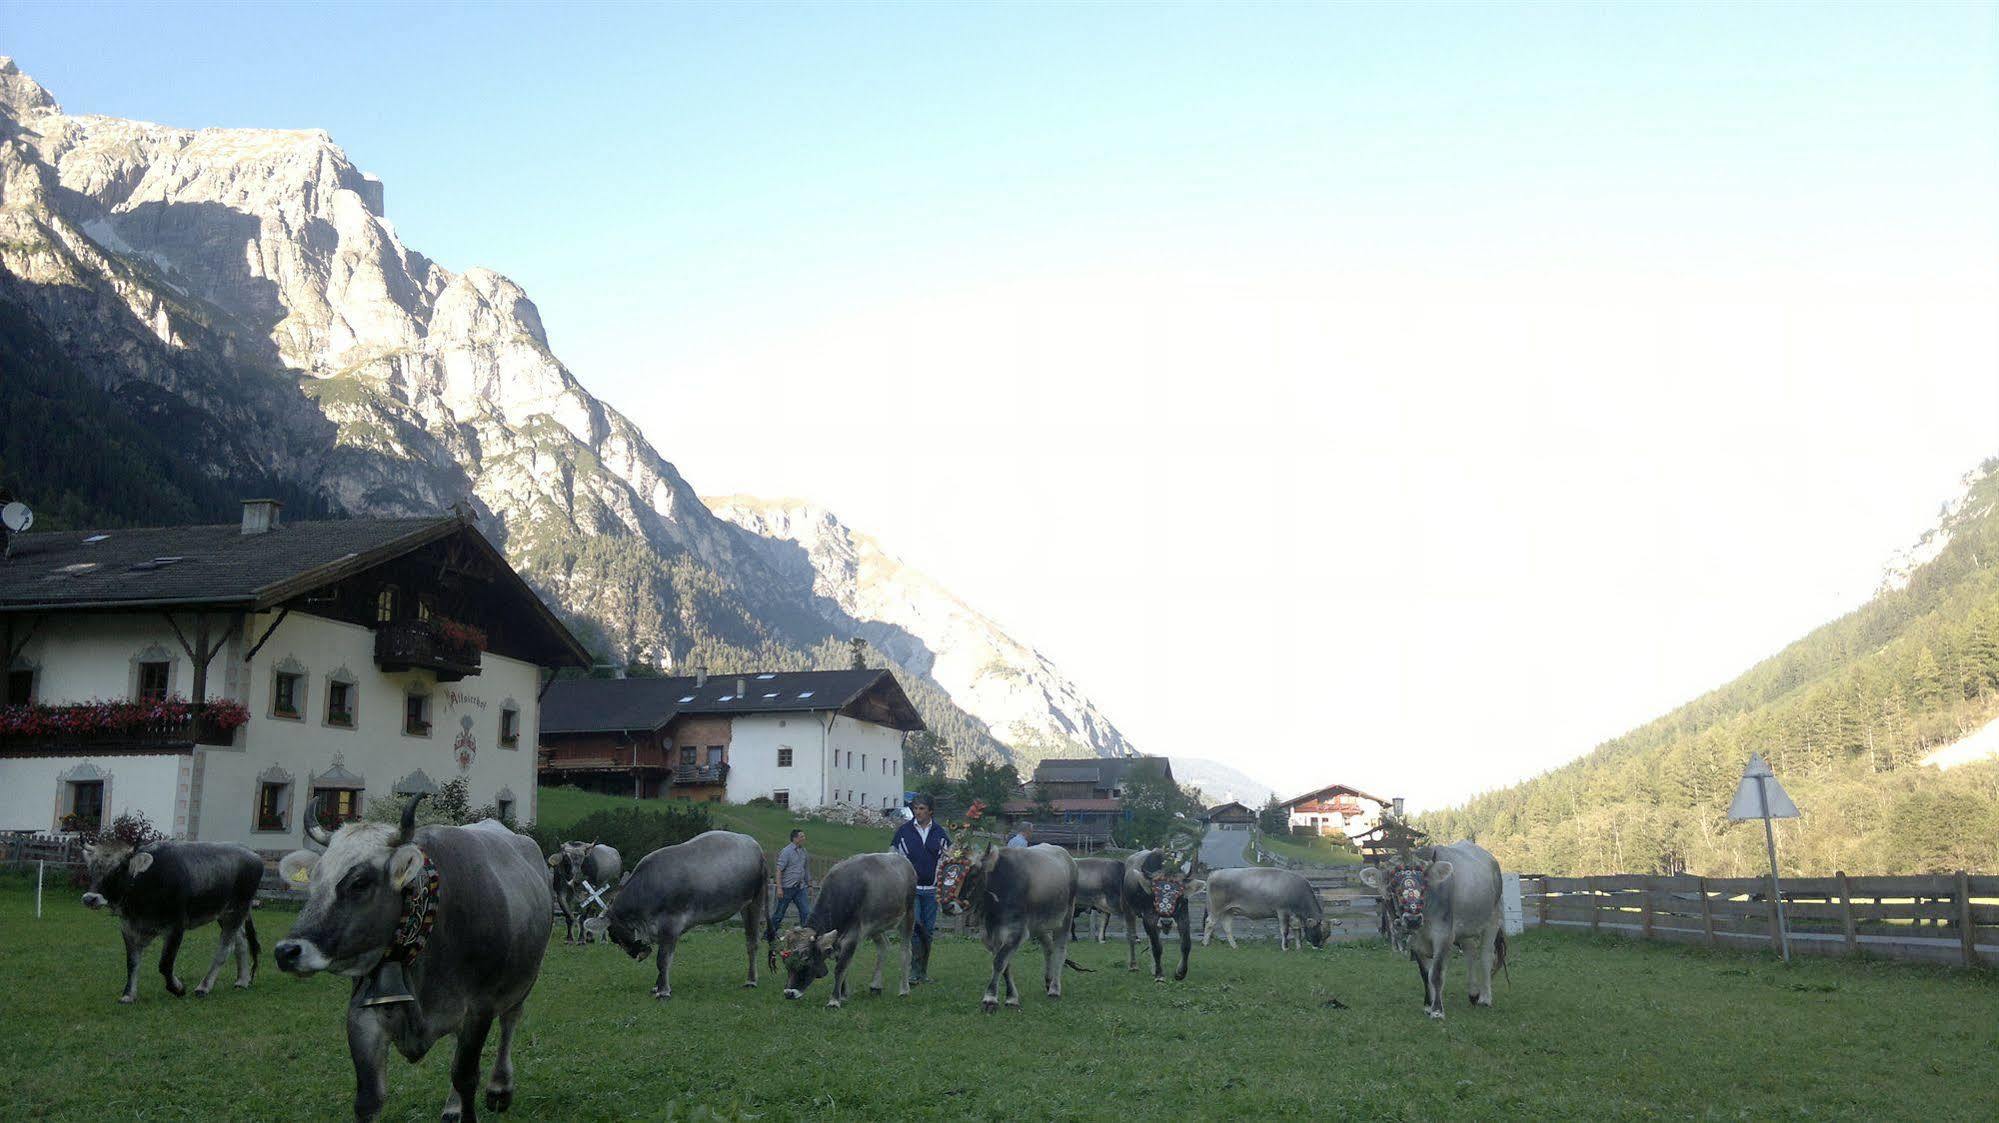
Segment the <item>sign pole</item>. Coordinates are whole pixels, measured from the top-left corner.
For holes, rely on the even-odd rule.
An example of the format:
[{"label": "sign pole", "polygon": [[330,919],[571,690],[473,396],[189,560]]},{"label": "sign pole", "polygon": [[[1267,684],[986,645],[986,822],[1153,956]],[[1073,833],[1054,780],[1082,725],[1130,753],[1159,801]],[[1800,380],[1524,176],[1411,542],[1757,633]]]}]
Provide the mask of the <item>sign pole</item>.
[{"label": "sign pole", "polygon": [[1768,794],[1764,776],[1755,776],[1766,836],[1766,843],[1771,869],[1771,887],[1777,915],[1779,944],[1782,957],[1785,963],[1790,962],[1787,928],[1784,913],[1774,840],[1774,832],[1770,812]]},{"label": "sign pole", "polygon": [[44,873],[45,869],[45,860],[38,860],[37,865],[36,917],[39,921],[43,914],[42,906]]}]

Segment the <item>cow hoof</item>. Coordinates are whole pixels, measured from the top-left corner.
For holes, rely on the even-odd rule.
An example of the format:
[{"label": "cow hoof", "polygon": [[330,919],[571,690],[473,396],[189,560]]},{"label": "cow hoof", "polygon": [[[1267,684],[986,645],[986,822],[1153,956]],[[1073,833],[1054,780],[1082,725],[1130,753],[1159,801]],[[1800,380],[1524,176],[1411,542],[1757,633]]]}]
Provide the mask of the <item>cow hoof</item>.
[{"label": "cow hoof", "polygon": [[842,1002],[836,998],[830,999],[826,1005],[828,1009],[840,1009],[842,1006]]},{"label": "cow hoof", "polygon": [[206,998],[210,992],[210,988],[205,986],[198,986],[193,992],[195,997],[200,998]]},{"label": "cow hoof", "polygon": [[167,981],[167,989],[169,993],[175,997],[183,997],[186,993],[186,989],[183,983],[177,978],[169,978]]},{"label": "cow hoof", "polygon": [[1174,981],[1183,981],[1186,977],[1186,971],[1183,969],[1175,974]]},{"label": "cow hoof", "polygon": [[233,989],[246,990],[250,988],[251,983],[247,981],[240,981],[232,985]]},{"label": "cow hoof", "polygon": [[461,1109],[452,1108],[454,1109],[447,1109],[441,1113],[440,1119],[440,1123],[461,1123],[463,1117],[463,1113]]},{"label": "cow hoof", "polygon": [[1021,1000],[1017,995],[1006,999],[1005,1005],[1011,1008],[1017,1009],[1021,1007]]},{"label": "cow hoof", "polygon": [[1426,1011],[1429,1017],[1436,1020],[1444,1020],[1445,1016],[1444,1011],[1437,1009],[1431,1009]]},{"label": "cow hoof", "polygon": [[663,990],[655,988],[651,993],[651,996],[656,999],[664,1001],[670,999],[672,995],[670,990]]},{"label": "cow hoof", "polygon": [[983,1011],[989,1014],[995,1012],[998,1007],[998,1002],[993,997],[986,997],[981,999],[981,1006]]},{"label": "cow hoof", "polygon": [[742,989],[754,989],[759,985],[757,981],[751,980],[742,984]]},{"label": "cow hoof", "polygon": [[488,1089],[485,1095],[485,1104],[488,1109],[495,1112],[505,1112],[510,1108],[513,1097],[513,1089]]},{"label": "cow hoof", "polygon": [[121,996],[116,1000],[120,1004],[133,1004],[136,1000],[136,995],[127,994]]},{"label": "cow hoof", "polygon": [[1493,999],[1489,994],[1479,996],[1474,1003],[1476,1006],[1489,1008],[1493,1006]]}]

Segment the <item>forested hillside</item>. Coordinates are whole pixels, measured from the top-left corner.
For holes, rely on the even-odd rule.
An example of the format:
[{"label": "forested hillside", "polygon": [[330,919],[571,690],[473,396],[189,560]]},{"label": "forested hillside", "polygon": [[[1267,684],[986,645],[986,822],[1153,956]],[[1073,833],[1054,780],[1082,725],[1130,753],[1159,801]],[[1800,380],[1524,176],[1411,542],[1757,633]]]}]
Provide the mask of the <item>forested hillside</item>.
[{"label": "forested hillside", "polygon": [[1510,869],[1561,874],[1688,871],[1713,875],[1746,875],[1764,863],[1760,826],[1728,824],[1725,810],[1749,753],[1764,752],[1805,815],[1779,829],[1783,865],[1804,873],[1854,872],[1885,873],[1999,869],[1999,764],[1989,760],[1942,771],[1921,763],[1928,754],[1999,718],[1999,458],[1967,476],[1965,493],[1923,544],[1928,557],[1891,581],[1869,603],[1808,635],[1728,684],[1547,774],[1422,818],[1421,825],[1438,838],[1477,837]]}]

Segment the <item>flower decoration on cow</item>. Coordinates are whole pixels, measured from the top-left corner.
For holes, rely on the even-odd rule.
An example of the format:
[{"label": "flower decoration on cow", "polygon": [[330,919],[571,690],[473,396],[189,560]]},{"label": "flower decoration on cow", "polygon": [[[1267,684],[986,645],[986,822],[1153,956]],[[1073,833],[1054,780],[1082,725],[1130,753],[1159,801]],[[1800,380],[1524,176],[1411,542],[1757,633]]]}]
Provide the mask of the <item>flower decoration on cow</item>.
[{"label": "flower decoration on cow", "polygon": [[963,893],[980,856],[973,835],[984,814],[986,803],[981,799],[973,802],[960,821],[949,824],[949,833],[954,842],[940,857],[936,874],[937,899],[939,907],[953,916],[964,909]]}]

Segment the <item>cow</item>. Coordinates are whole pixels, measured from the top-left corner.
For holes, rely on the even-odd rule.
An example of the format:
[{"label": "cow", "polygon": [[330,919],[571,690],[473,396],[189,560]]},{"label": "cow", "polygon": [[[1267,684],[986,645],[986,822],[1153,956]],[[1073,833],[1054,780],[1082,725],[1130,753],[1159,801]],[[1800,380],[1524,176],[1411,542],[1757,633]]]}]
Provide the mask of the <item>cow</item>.
[{"label": "cow", "polygon": [[1068,960],[1066,953],[1075,906],[1077,883],[1076,862],[1064,848],[1048,844],[1004,849],[989,843],[982,854],[974,857],[968,847],[955,848],[941,861],[938,872],[939,907],[953,916],[969,911],[981,924],[983,942],[993,957],[993,971],[980,1005],[989,1014],[999,1007],[1003,987],[1005,1005],[1020,1007],[1020,996],[1011,974],[1011,962],[1028,937],[1040,943],[1045,955],[1044,977],[1047,997],[1060,999],[1063,967],[1087,971]]},{"label": "cow", "polygon": [[247,989],[254,978],[260,950],[251,912],[264,869],[261,859],[251,850],[236,844],[159,841],[136,847],[113,837],[85,849],[90,885],[81,902],[91,910],[109,908],[120,920],[126,955],[126,986],[118,1001],[127,1005],[137,1000],[140,957],[148,943],[164,932],[159,968],[169,993],[180,998],[187,990],[175,973],[175,959],[186,929],[217,921],[222,935],[208,972],[194,993],[203,998],[213,989],[223,965],[233,951],[236,959],[236,988]]},{"label": "cow", "polygon": [[911,863],[898,852],[856,854],[837,863],[826,876],[808,925],[793,927],[784,934],[780,953],[787,972],[786,999],[800,999],[814,980],[828,974],[827,961],[832,958],[833,992],[826,1006],[838,1009],[847,997],[846,976],[851,961],[862,944],[872,939],[878,951],[870,992],[880,994],[883,984],[883,965],[888,954],[887,937],[893,930],[901,939],[901,979],[898,995],[909,995],[916,885],[916,873]]},{"label": "cow", "polygon": [[[1092,858],[1077,860],[1078,882],[1076,908],[1078,917],[1089,916],[1097,943],[1104,943],[1111,917],[1123,915],[1122,899],[1125,864],[1117,859]],[[1072,940],[1075,934],[1072,923]],[[1089,914],[1101,914],[1100,918]]]},{"label": "cow", "polygon": [[308,837],[325,852],[295,851],[281,859],[280,872],[288,882],[308,884],[308,898],[286,939],[273,949],[276,965],[300,977],[327,970],[357,980],[347,1005],[346,1032],[356,1078],[354,1118],[365,1123],[380,1116],[387,1096],[386,1051],[391,1044],[411,1063],[419,1062],[442,1037],[455,1034],[450,1093],[440,1116],[445,1121],[475,1120],[483,1044],[496,1019],[501,1033],[484,1103],[492,1111],[506,1111],[515,1093],[511,1046],[529,994],[537,981],[552,929],[552,894],[546,866],[535,842],[490,819],[470,826],[414,825],[421,792],[405,804],[399,825],[351,821],[331,835],[318,824],[317,797],[306,813]]},{"label": "cow", "polygon": [[698,925],[723,921],[740,912],[744,919],[748,964],[747,989],[758,985],[758,947],[766,917],[765,883],[769,880],[768,864],[761,846],[749,835],[713,829],[680,844],[663,847],[645,856],[625,881],[606,918],[606,935],[636,961],[657,945],[657,978],[651,996],[663,1000],[672,998],[670,974],[675,948],[683,933]]},{"label": "cow", "polygon": [[[564,842],[546,859],[551,868],[555,903],[565,922],[565,945],[588,942],[601,927],[593,928],[587,922],[592,891],[607,892],[616,886],[622,874],[622,859],[616,848],[594,842]],[[575,933],[579,925],[584,929],[580,940]],[[599,903],[600,911],[609,908]]]},{"label": "cow", "polygon": [[1360,874],[1363,883],[1385,896],[1396,913],[1394,924],[1399,927],[1423,978],[1426,1010],[1431,1018],[1444,1019],[1443,988],[1446,967],[1453,946],[1466,954],[1470,1003],[1476,1006],[1493,1005],[1493,970],[1505,966],[1507,951],[1501,903],[1501,871],[1494,856],[1473,842],[1464,841],[1445,846],[1419,848],[1394,867],[1365,867]]},{"label": "cow", "polygon": [[1155,981],[1163,981],[1161,927],[1178,923],[1181,955],[1174,981],[1184,980],[1188,972],[1192,942],[1189,897],[1205,888],[1206,882],[1194,879],[1191,864],[1184,868],[1168,861],[1167,851],[1159,849],[1141,850],[1127,857],[1122,912],[1126,925],[1128,941],[1128,970],[1137,971],[1137,931],[1142,927],[1151,946]]},{"label": "cow", "polygon": [[1208,901],[1201,946],[1209,946],[1218,923],[1231,949],[1238,947],[1232,929],[1234,918],[1273,919],[1278,921],[1279,951],[1286,950],[1290,927],[1296,921],[1303,936],[1314,947],[1323,947],[1328,931],[1321,902],[1308,880],[1296,873],[1276,868],[1244,867],[1213,871],[1207,880]]}]

